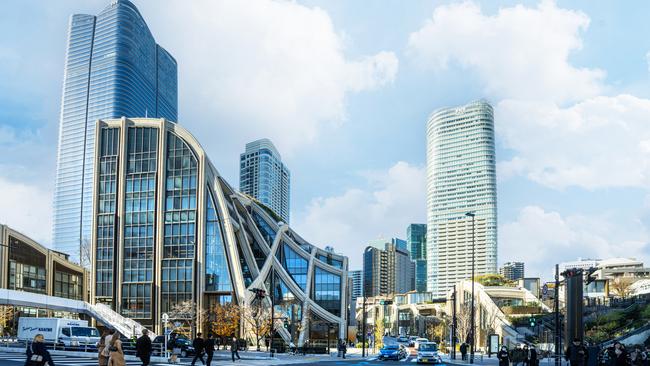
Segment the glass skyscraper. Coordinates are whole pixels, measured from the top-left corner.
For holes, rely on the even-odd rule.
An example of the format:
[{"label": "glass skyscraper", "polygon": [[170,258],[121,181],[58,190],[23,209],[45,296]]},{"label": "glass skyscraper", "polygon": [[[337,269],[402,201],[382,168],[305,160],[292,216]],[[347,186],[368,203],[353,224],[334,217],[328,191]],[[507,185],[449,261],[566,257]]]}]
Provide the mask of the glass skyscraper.
[{"label": "glass skyscraper", "polygon": [[410,224],[407,228],[407,241],[410,252],[411,259],[415,262],[415,290],[418,292],[426,292],[427,275],[426,258],[426,224]]},{"label": "glass skyscraper", "polygon": [[[427,125],[427,288],[434,296],[441,297],[457,282],[471,277],[472,265],[472,235],[475,243],[475,274],[497,273],[497,223],[494,125],[493,108],[485,100],[479,100],[460,107],[444,108],[436,111],[431,115]],[[467,215],[468,211],[475,214],[474,221]]]},{"label": "glass skyscraper", "polygon": [[290,215],[290,171],[283,163],[279,153],[273,144],[269,139],[261,139],[246,144],[245,152],[240,155],[240,191],[255,198],[275,212],[285,223],[289,223]]},{"label": "glass skyscraper", "polygon": [[61,109],[56,183],[54,196],[53,241],[56,250],[69,254],[78,261],[82,243],[90,240],[92,221],[92,186],[94,170],[95,130],[96,121],[101,118],[136,117],[162,117],[173,121],[177,121],[177,65],[175,59],[165,50],[157,44],[137,8],[128,0],[114,0],[97,16],[81,14],[72,15],[70,20]]}]

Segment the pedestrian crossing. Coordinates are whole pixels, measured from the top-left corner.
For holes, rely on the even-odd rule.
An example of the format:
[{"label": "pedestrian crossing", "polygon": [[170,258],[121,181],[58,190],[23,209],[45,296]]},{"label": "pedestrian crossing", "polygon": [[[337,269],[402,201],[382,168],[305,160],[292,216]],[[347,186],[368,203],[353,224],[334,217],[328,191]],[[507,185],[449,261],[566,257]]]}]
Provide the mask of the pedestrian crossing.
[{"label": "pedestrian crossing", "polygon": [[[97,358],[61,355],[52,355],[52,360],[56,366],[98,366]],[[0,366],[23,366],[26,359],[25,353],[6,353],[0,352]],[[268,360],[239,360],[233,365],[246,366],[265,366],[282,363],[287,364],[296,362],[289,362],[277,360],[270,361]],[[143,364],[139,361],[135,360],[127,361],[125,366],[139,366]],[[172,365],[179,366],[191,366],[191,361],[187,360],[178,362]],[[214,358],[212,365],[215,366],[224,363],[224,359],[218,359]],[[171,366],[167,363],[151,362],[150,366]],[[226,363],[231,364],[229,358]],[[202,364],[198,361],[197,366]]]}]

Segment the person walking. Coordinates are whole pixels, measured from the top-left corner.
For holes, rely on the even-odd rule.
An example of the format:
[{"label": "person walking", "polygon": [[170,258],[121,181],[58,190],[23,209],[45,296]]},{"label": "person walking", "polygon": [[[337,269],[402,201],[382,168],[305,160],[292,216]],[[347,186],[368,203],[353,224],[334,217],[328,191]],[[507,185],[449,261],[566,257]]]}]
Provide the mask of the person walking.
[{"label": "person walking", "polygon": [[238,353],[238,342],[236,337],[234,337],[232,338],[231,347],[231,351],[232,361],[235,362],[235,355],[239,361],[241,359]]},{"label": "person walking", "polygon": [[108,357],[104,355],[104,351],[107,346],[106,342],[106,338],[110,333],[108,329],[104,329],[104,330],[97,345],[98,355],[98,365],[101,366],[107,366],[108,364]]},{"label": "person walking", "polygon": [[115,335],[115,331],[114,329],[110,329],[107,334],[103,337],[104,348],[102,349],[101,354],[103,360],[98,362],[105,362],[105,364],[99,364],[103,366],[108,365],[109,358],[110,354],[110,344],[112,340]]},{"label": "person walking", "polygon": [[620,342],[615,342],[613,347],[608,350],[608,354],[611,366],[627,366],[627,354],[624,349]]},{"label": "person walking", "polygon": [[529,354],[529,349],[528,345],[524,345],[522,349],[522,358],[523,366],[533,366],[530,365]]},{"label": "person walking", "polygon": [[531,345],[529,352],[529,362],[530,366],[538,366],[538,361],[539,363],[538,357],[538,353],[534,345]]},{"label": "person walking", "polygon": [[346,342],[342,340],[341,343],[341,350],[342,358],[346,360],[347,346]]},{"label": "person walking", "polygon": [[54,366],[54,363],[49,352],[46,347],[44,343],[44,336],[41,334],[37,334],[34,338],[30,346],[26,350],[26,359],[25,366],[42,366],[47,364],[49,366]]},{"label": "person walking", "polygon": [[214,339],[212,334],[208,332],[208,337],[204,345],[204,347],[207,357],[206,362],[206,366],[211,366],[211,363],[213,358],[215,347],[215,339]]},{"label": "person walking", "polygon": [[570,346],[566,350],[565,355],[565,359],[570,362],[571,366],[583,366],[587,365],[588,354],[586,348],[578,338],[575,338]]},{"label": "person walking", "polygon": [[120,339],[120,332],[115,332],[112,336],[108,347],[109,351],[109,359],[108,366],[126,366],[122,345],[122,341]]},{"label": "person walking", "polygon": [[135,346],[136,350],[136,356],[139,357],[142,363],[142,366],[147,366],[149,365],[152,352],[152,343],[150,338],[148,334],[149,333],[147,329],[143,329],[141,337],[137,338]]},{"label": "person walking", "polygon": [[171,333],[167,342],[167,350],[171,353],[169,361],[169,363],[177,363],[178,354],[181,353],[179,349],[176,345],[176,340],[177,334],[175,333]]},{"label": "person walking", "polygon": [[499,366],[509,366],[510,360],[508,350],[506,346],[502,346],[500,351],[497,354],[497,358],[499,361]]},{"label": "person walking", "polygon": [[462,360],[466,360],[467,358],[467,344],[464,342],[460,345],[460,349],[461,355]]},{"label": "person walking", "polygon": [[203,338],[201,337],[202,333],[198,332],[196,337],[193,341],[192,345],[193,345],[195,351],[195,355],[191,363],[192,366],[194,366],[197,359],[199,359],[203,365],[205,365],[205,361],[203,359],[204,350],[205,346],[205,342]]},{"label": "person walking", "polygon": [[632,352],[630,354],[630,358],[629,358],[631,366],[643,366],[644,361],[643,359],[642,352],[640,346],[636,346]]}]

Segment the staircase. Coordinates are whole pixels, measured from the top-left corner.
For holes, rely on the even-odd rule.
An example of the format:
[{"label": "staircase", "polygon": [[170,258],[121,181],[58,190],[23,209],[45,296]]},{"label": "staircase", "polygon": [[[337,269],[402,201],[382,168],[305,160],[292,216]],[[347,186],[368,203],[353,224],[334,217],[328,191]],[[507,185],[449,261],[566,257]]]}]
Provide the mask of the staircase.
[{"label": "staircase", "polygon": [[[146,328],[139,323],[129,318],[124,317],[107,306],[107,305],[99,303],[95,304],[90,304],[86,303],[87,313],[90,316],[100,321],[110,327],[115,329],[128,338],[137,337],[142,334],[142,330]],[[148,336],[153,340],[157,335],[150,331]]]}]

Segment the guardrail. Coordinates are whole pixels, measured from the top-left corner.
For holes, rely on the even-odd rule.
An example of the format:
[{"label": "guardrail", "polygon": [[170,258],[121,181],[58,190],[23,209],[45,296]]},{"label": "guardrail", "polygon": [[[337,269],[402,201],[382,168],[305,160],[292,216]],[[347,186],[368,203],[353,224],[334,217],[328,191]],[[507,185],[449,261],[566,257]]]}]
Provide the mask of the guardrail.
[{"label": "guardrail", "polygon": [[[81,343],[76,346],[66,346],[61,343],[57,344],[50,342],[44,342],[48,350],[63,351],[79,352],[91,354],[97,354],[98,351],[96,343]],[[0,340],[0,351],[7,349],[9,349],[15,352],[21,349],[26,351],[27,348],[31,342],[30,341],[20,340],[14,337],[2,337]],[[130,355],[135,356],[136,352],[135,345],[135,341],[127,340],[122,339],[122,347],[125,355]],[[152,357],[166,357],[167,355],[164,344],[154,343],[152,345]]]}]

